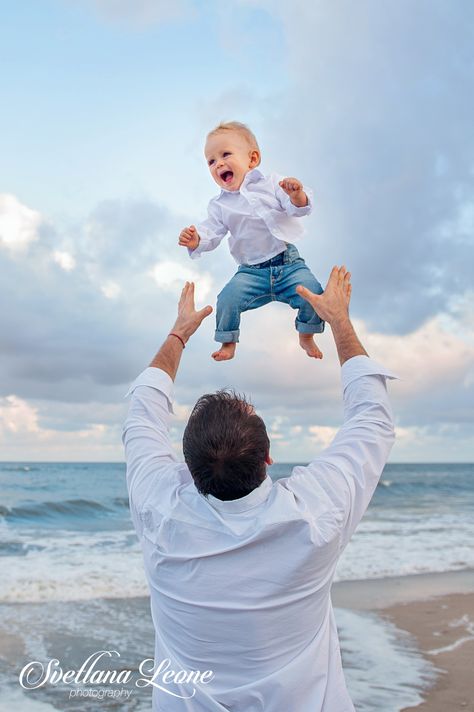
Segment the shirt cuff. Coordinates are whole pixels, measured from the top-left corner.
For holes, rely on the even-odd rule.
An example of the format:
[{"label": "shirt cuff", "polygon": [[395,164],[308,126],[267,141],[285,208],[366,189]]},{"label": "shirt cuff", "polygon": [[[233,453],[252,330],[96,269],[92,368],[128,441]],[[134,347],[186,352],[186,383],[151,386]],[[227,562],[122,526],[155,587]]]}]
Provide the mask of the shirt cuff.
[{"label": "shirt cuff", "polygon": [[399,377],[391,371],[365,355],[357,355],[347,360],[343,365],[341,371],[343,390],[353,381],[361,377],[369,375],[380,375],[392,379],[398,379]]},{"label": "shirt cuff", "polygon": [[174,393],[174,385],[172,379],[166,372],[159,368],[153,367],[147,367],[136,379],[131,385],[125,396],[126,397],[130,396],[138,386],[146,386],[154,388],[162,393],[167,398],[169,411],[174,414],[174,411],[172,405]]},{"label": "shirt cuff", "polygon": [[302,217],[311,213],[313,208],[313,194],[311,190],[303,186],[303,189],[306,194],[308,198],[308,205],[300,207],[296,206],[291,202],[290,198],[286,193],[285,206],[285,210],[289,216]]},{"label": "shirt cuff", "polygon": [[187,247],[189,256],[192,259],[197,259],[201,257],[201,253],[202,252],[198,251],[199,245],[197,249],[192,250],[188,248]]},{"label": "shirt cuff", "polygon": [[205,229],[199,227],[199,224],[196,229],[197,229],[200,239],[198,246],[193,250],[187,248],[190,259],[197,259],[201,257],[202,252],[206,251],[205,248],[206,245],[209,241],[207,237],[203,235]]}]

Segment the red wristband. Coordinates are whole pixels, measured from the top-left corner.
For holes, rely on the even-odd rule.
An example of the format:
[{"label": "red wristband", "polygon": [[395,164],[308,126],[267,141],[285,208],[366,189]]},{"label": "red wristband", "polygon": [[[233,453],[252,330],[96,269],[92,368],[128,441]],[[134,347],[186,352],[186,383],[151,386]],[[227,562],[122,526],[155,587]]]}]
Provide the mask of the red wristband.
[{"label": "red wristband", "polygon": [[185,343],[181,336],[171,331],[169,335],[174,336],[180,340],[182,344],[184,350],[185,346]]}]

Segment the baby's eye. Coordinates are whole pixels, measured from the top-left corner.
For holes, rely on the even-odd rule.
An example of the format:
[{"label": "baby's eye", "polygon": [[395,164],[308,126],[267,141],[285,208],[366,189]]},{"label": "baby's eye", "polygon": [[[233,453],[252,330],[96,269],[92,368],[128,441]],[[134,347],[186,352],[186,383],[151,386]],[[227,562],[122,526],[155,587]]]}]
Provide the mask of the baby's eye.
[{"label": "baby's eye", "polygon": [[213,164],[214,163],[214,159],[212,159],[208,161],[208,164],[209,166]]},{"label": "baby's eye", "polygon": [[231,155],[231,153],[227,151],[223,153],[223,155],[224,157],[228,155]]}]

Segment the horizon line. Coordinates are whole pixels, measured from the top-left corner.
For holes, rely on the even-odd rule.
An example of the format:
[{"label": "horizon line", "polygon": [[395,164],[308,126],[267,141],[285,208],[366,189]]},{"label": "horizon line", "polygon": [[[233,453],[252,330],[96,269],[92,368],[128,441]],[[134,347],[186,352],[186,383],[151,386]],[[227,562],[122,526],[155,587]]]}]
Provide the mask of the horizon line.
[{"label": "horizon line", "polygon": [[[0,460],[0,465],[7,464],[96,464],[126,464],[125,460],[74,460],[70,461],[64,460]],[[474,465],[474,460],[464,461],[441,460],[437,461],[420,460],[418,461],[389,461],[385,465],[414,465],[418,464],[433,465]],[[270,467],[277,465],[303,465],[312,462],[312,460],[275,461]]]}]

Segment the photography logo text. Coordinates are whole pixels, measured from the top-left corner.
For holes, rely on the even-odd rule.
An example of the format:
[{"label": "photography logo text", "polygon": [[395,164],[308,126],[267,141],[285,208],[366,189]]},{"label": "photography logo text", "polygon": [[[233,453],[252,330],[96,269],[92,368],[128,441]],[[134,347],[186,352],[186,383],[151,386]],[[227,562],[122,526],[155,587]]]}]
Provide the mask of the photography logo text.
[{"label": "photography logo text", "polygon": [[[110,661],[121,657],[117,650],[99,650],[90,655],[77,670],[65,669],[57,658],[52,658],[46,663],[39,661],[28,662],[22,669],[19,675],[20,685],[26,690],[33,690],[50,685],[55,686],[64,685],[71,686],[68,698],[81,697],[93,697],[98,699],[111,698],[129,698],[133,691],[133,687],[141,688],[150,686],[166,694],[183,699],[191,699],[196,693],[196,685],[207,685],[214,677],[212,670],[195,670],[175,669],[170,659],[166,658],[157,663],[151,658],[142,660],[136,670],[128,669],[115,669],[110,667]],[[125,689],[124,686],[132,686],[132,689]]]}]

